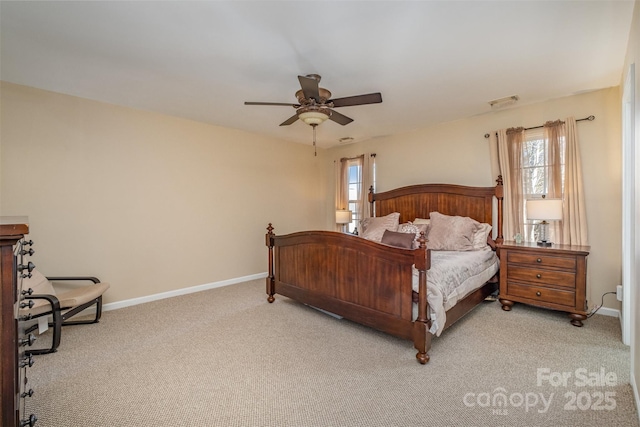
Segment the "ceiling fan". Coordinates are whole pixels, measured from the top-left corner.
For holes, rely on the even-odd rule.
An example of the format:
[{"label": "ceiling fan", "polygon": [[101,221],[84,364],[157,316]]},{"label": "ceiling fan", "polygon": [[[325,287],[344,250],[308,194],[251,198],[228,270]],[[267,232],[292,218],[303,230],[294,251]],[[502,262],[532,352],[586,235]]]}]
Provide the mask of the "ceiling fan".
[{"label": "ceiling fan", "polygon": [[295,93],[298,104],[286,103],[260,102],[245,102],[245,105],[260,105],[291,106],[296,109],[296,114],[283,122],[280,126],[290,125],[299,119],[310,125],[317,125],[329,119],[342,125],[347,125],[354,120],[333,110],[333,108],[351,106],[379,103],[383,101],[380,93],[373,93],[362,95],[331,99],[331,92],[324,88],[319,87],[321,76],[317,74],[310,74],[305,76],[297,76],[302,88]]},{"label": "ceiling fan", "polygon": [[354,120],[346,116],[333,110],[334,108],[378,103],[382,103],[382,98],[380,93],[375,93],[332,99],[331,98],[331,92],[324,88],[319,87],[321,76],[317,74],[311,74],[304,76],[298,76],[301,89],[294,93],[299,103],[245,102],[245,105],[291,106],[296,109],[296,114],[291,117],[280,124],[280,126],[286,126],[290,125],[299,119],[314,128],[314,147],[315,145],[315,127],[328,119],[345,126]]}]

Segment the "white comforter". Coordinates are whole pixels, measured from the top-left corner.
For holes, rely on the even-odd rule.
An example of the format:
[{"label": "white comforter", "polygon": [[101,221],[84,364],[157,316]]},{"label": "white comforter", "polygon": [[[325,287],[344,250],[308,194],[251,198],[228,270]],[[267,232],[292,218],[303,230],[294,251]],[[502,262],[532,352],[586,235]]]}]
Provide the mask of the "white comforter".
[{"label": "white comforter", "polygon": [[[487,282],[499,270],[499,260],[494,251],[488,250],[480,251],[431,251],[431,267],[427,272],[427,295],[432,323],[430,333],[440,336],[446,322],[446,311],[455,305],[461,299]],[[414,268],[413,290],[418,292],[418,271]],[[417,304],[414,304],[414,319],[417,318]]]}]

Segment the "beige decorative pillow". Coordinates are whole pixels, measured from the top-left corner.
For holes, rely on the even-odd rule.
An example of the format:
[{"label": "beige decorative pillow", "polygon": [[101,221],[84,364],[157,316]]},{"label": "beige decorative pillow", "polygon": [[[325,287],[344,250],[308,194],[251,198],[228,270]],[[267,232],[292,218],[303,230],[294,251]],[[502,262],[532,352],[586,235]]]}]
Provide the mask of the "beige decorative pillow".
[{"label": "beige decorative pillow", "polygon": [[491,249],[488,243],[488,238],[490,231],[491,233],[492,226],[486,223],[476,223],[476,231],[473,238],[473,250],[489,250]]},{"label": "beige decorative pillow", "polygon": [[399,213],[395,212],[383,217],[375,217],[363,219],[361,222],[362,238],[379,242],[381,241],[385,230],[396,232],[399,224]]},{"label": "beige decorative pillow", "polygon": [[431,212],[430,217],[431,221],[429,233],[429,241],[427,245],[429,249],[436,250],[465,251],[473,250],[474,236],[477,228],[476,221],[468,217],[452,216],[444,215],[437,212]]}]

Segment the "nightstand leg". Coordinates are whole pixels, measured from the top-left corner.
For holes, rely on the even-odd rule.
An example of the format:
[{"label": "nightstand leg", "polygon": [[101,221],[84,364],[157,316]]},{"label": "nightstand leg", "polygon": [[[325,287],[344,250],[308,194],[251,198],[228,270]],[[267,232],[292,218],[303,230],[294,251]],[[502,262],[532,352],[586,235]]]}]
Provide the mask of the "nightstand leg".
[{"label": "nightstand leg", "polygon": [[573,325],[577,327],[582,327],[583,325],[583,320],[586,320],[587,316],[585,315],[575,313],[571,313],[570,316],[572,320],[569,322]]},{"label": "nightstand leg", "polygon": [[514,304],[514,302],[506,299],[500,298],[499,299],[499,300],[502,305],[502,309],[505,311],[511,311],[512,307]]}]

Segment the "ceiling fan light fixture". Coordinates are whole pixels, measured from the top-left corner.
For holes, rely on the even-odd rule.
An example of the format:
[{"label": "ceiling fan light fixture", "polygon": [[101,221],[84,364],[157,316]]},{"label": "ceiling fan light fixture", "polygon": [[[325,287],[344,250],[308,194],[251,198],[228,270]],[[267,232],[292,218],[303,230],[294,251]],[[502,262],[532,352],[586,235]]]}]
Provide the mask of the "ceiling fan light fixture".
[{"label": "ceiling fan light fixture", "polygon": [[309,125],[318,125],[329,119],[331,113],[329,109],[323,108],[318,109],[303,111],[298,114],[299,119],[305,123]]}]

